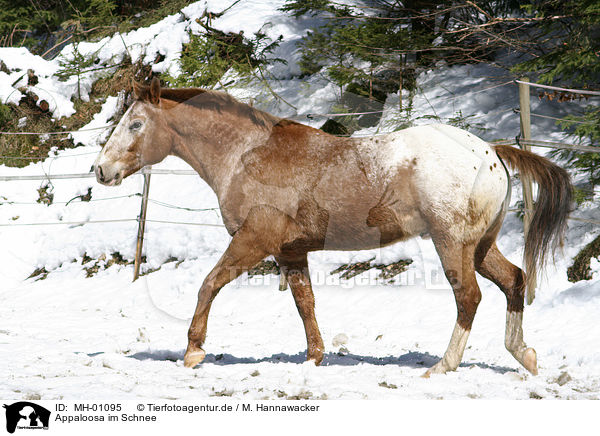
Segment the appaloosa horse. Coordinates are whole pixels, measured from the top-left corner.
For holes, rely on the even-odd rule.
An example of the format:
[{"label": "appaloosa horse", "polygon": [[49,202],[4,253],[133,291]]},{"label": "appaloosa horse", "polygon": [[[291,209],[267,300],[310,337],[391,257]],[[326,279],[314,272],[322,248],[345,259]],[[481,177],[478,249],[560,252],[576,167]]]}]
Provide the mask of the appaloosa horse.
[{"label": "appaloosa horse", "polygon": [[[136,100],[126,112],[94,164],[98,182],[113,186],[144,166],[157,163],[169,155],[179,156],[196,170],[217,194],[225,226],[232,237],[231,244],[200,287],[197,306],[189,330],[184,365],[192,368],[205,358],[204,345],[210,304],[222,287],[269,255],[274,256],[288,280],[307,335],[307,358],[319,364],[323,357],[324,347],[314,314],[314,299],[308,269],[307,252],[317,250],[351,250],[370,249],[420,235],[430,234],[455,296],[458,312],[456,324],[445,356],[424,375],[455,370],[461,360],[481,294],[476,280],[475,271],[497,284],[507,297],[506,348],[530,373],[537,374],[536,352],[523,341],[522,318],[526,280],[523,271],[509,262],[494,244],[506,213],[510,192],[509,177],[503,162],[535,181],[539,187],[538,201],[525,244],[525,263],[532,277],[549,252],[562,242],[571,200],[571,184],[567,172],[538,155],[507,146],[493,146],[465,131],[442,124],[415,127],[382,136],[361,138],[341,138],[289,120],[278,118],[235,100],[227,94],[199,89],[162,89],[156,77],[149,86],[134,85]],[[531,300],[534,289],[528,286],[527,295]]]}]

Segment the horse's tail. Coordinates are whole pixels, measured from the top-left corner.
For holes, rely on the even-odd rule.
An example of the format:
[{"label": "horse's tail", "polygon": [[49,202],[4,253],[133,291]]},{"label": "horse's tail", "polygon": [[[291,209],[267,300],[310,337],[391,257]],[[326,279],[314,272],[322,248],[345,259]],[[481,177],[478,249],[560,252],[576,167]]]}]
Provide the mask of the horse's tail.
[{"label": "horse's tail", "polygon": [[567,224],[567,219],[571,210],[571,206],[573,190],[569,175],[565,170],[545,158],[531,152],[508,146],[498,145],[494,147],[497,155],[513,169],[519,171],[521,175],[529,178],[538,184],[538,193],[536,207],[529,228],[525,243],[524,256],[527,275],[526,283],[527,289],[527,303],[531,304],[535,296],[535,281],[538,269],[542,268],[546,261],[548,252],[552,251],[553,256],[558,247],[562,247]]}]

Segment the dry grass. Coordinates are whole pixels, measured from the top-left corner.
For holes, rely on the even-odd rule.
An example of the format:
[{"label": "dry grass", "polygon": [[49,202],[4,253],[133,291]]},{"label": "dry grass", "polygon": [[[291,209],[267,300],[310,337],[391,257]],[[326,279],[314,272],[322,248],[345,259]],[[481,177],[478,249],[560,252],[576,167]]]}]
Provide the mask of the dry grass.
[{"label": "dry grass", "polygon": [[340,277],[347,280],[371,269],[376,269],[380,270],[379,278],[388,281],[395,277],[397,275],[405,271],[409,265],[413,262],[411,259],[404,259],[388,264],[370,264],[376,258],[373,258],[366,261],[349,264],[344,264],[329,273],[332,274],[340,274]]},{"label": "dry grass", "polygon": [[[0,105],[0,131],[11,132],[20,132],[24,131],[38,133],[37,135],[0,135],[0,164],[16,167],[24,167],[30,163],[45,159],[53,147],[59,150],[71,148],[75,145],[68,134],[50,135],[44,135],[49,132],[77,130],[81,128],[91,121],[94,115],[100,111],[103,103],[108,96],[117,95],[121,90],[131,91],[133,80],[143,80],[151,74],[151,67],[140,63],[133,64],[126,62],[113,73],[96,81],[92,87],[89,101],[74,100],[76,113],[70,117],[64,117],[57,121],[52,119],[52,115],[43,104],[38,105],[38,97],[32,92],[24,87],[21,91],[26,95],[18,104]],[[19,122],[25,118],[25,123]]]},{"label": "dry grass", "polygon": [[600,235],[583,248],[574,259],[573,265],[568,268],[567,272],[568,280],[572,282],[577,282],[583,280],[592,280],[591,261],[591,257],[600,258]]},{"label": "dry grass", "polygon": [[47,156],[52,146],[61,149],[72,147],[74,143],[65,135],[43,135],[49,132],[62,130],[58,124],[53,120],[50,113],[45,111],[36,104],[37,97],[32,94],[26,94],[18,105],[2,105],[2,119],[0,125],[0,130],[7,132],[18,132],[25,131],[37,133],[39,135],[16,135],[4,134],[0,135],[0,163],[8,166],[23,167],[40,159],[41,156]]}]

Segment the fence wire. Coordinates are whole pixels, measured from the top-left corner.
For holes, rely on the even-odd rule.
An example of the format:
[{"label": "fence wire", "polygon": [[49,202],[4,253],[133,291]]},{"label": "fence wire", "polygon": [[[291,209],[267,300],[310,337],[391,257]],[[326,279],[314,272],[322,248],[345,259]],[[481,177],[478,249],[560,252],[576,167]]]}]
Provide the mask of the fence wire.
[{"label": "fence wire", "polygon": [[0,159],[28,160],[56,159],[68,158],[73,157],[81,156],[85,155],[98,154],[98,150],[93,152],[90,152],[75,154],[60,156],[56,155],[52,156],[53,155],[35,156],[12,156],[0,155]]},{"label": "fence wire", "polygon": [[[38,174],[34,175],[12,176],[0,176],[0,181],[17,181],[15,180],[23,181],[27,180],[31,181],[42,180],[65,179],[92,178],[96,176],[92,171],[88,173],[56,174],[46,174],[42,175]],[[155,174],[160,175],[177,175],[198,176],[198,173],[193,170],[181,170],[159,169],[143,169],[131,175]]]},{"label": "fence wire", "polygon": [[[76,226],[80,225],[140,221],[140,217],[131,218],[79,221],[67,221],[32,223],[1,223],[1,227],[67,225]],[[59,174],[0,176],[0,181],[26,181],[89,178],[96,177],[93,172],[87,173]],[[600,147],[592,145],[586,145],[570,144],[553,141],[529,140],[519,139],[519,144],[541,147],[576,150],[583,152],[600,152]],[[471,92],[468,94],[476,94],[513,83],[521,83],[536,87],[571,93],[600,96],[600,92],[596,91],[570,89],[538,84],[516,80],[511,80]],[[85,129],[74,131],[61,131],[41,133],[37,132],[10,132],[0,131],[0,135],[53,135],[68,134],[113,128],[115,124]],[[306,117],[310,119],[314,117],[337,117],[381,113],[392,110],[397,108],[388,108],[376,111],[344,113],[311,113],[299,115],[293,118]],[[179,175],[197,176],[197,172],[190,170],[155,169],[142,169],[134,174]],[[17,157],[0,155],[0,159],[36,160],[45,159],[59,159],[94,154],[98,151],[61,156],[37,156]],[[212,211],[218,211],[218,208],[193,208],[175,205],[157,200],[148,199],[148,201],[159,206],[195,212]],[[221,224],[214,224],[147,219],[146,222],[169,224],[217,227],[225,227]],[[92,202],[112,200],[137,196],[141,196],[140,192],[127,195],[88,200],[84,202]],[[591,124],[591,122],[572,120],[565,120],[551,116],[531,113],[532,116],[582,124]],[[499,145],[517,145],[517,141],[513,138],[490,142]],[[600,221],[596,220],[577,217],[570,217],[571,220],[600,225]],[[0,205],[15,204],[40,204],[36,202],[13,202],[6,199],[4,201],[0,200]],[[453,96],[440,98],[435,101],[442,101],[457,98]],[[75,197],[67,202],[55,202],[55,204],[68,204],[78,198]],[[513,111],[519,114],[519,109],[506,109],[501,112]]]},{"label": "fence wire", "polygon": [[36,132],[22,131],[16,132],[4,131],[0,131],[0,135],[37,135],[41,136],[46,135],[56,135],[78,133],[85,132],[89,131],[102,130],[110,128],[115,126],[115,124],[110,124],[112,125],[107,125],[98,127],[82,129],[74,131],[60,131],[42,132],[44,133]]},{"label": "fence wire", "polygon": [[567,92],[575,94],[582,94],[596,96],[600,96],[600,91],[586,90],[575,89],[563,88],[554,86],[546,85],[530,82],[518,80],[514,80],[515,83],[528,85],[534,87],[547,89],[564,92]]},{"label": "fence wire", "polygon": [[551,141],[533,140],[527,139],[527,140],[519,138],[520,139],[506,139],[493,141],[489,144],[496,145],[507,145],[514,146],[519,144],[546,148],[574,150],[583,152],[600,153],[600,146],[594,145],[583,145],[573,144]]},{"label": "fence wire", "polygon": [[[133,193],[131,194],[111,197],[99,198],[92,198],[89,200],[82,200],[78,202],[74,201],[81,196],[77,196],[68,201],[52,201],[52,204],[68,204],[89,203],[93,202],[113,200],[125,198],[137,197],[141,197],[142,193]],[[41,202],[26,202],[12,201],[5,198],[0,200],[0,206],[8,204],[15,205],[39,205]],[[81,195],[86,195],[85,193]]]},{"label": "fence wire", "polygon": [[[68,221],[46,222],[11,223],[0,223],[0,227],[10,227],[33,226],[44,226],[61,225],[82,226],[88,224],[101,224],[123,222],[139,222],[140,218],[121,218],[117,219],[98,220],[76,221]],[[203,226],[208,227],[214,227],[225,228],[224,224],[199,223],[193,222],[171,221],[166,220],[146,219],[145,222],[181,225]]]}]

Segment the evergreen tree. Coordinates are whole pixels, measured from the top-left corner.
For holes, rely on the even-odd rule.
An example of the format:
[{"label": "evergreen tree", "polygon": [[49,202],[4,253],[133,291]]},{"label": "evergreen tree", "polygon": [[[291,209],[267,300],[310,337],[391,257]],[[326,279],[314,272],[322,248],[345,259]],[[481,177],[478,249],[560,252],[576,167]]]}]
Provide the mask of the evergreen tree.
[{"label": "evergreen tree", "polygon": [[70,37],[76,33],[87,38],[102,37],[113,33],[117,29],[123,32],[142,26],[147,26],[168,15],[178,12],[194,0],[0,0],[0,46],[25,46],[37,53],[47,53],[50,57],[60,50],[47,50],[63,41],[71,41]]},{"label": "evergreen tree", "polygon": [[183,47],[179,63],[184,74],[175,78],[168,75],[163,75],[163,79],[169,84],[175,86],[200,87],[212,87],[219,83],[222,77],[230,68],[244,77],[254,77],[264,81],[265,67],[270,64],[286,62],[282,59],[273,57],[273,53],[277,48],[283,39],[281,35],[274,41],[266,35],[264,28],[268,23],[250,37],[246,37],[243,32],[238,33],[221,31],[204,22],[199,18],[197,22],[204,28],[205,32],[200,34],[189,33],[190,41]]},{"label": "evergreen tree", "polygon": [[[440,59],[449,64],[489,61],[497,50],[505,47],[503,36],[492,37],[475,30],[494,23],[498,17],[505,17],[519,8],[519,3],[512,0],[496,1],[480,1],[444,2],[424,0],[374,0],[349,5],[330,0],[288,0],[282,9],[297,17],[308,14],[321,18],[322,25],[310,31],[301,42],[302,57],[300,63],[301,71],[306,74],[322,73],[340,87],[340,111],[349,110],[354,112],[379,110],[387,94],[406,89],[412,92],[416,85],[418,71],[433,67]],[[358,126],[374,125],[379,120],[379,116],[365,115],[358,118]],[[400,98],[400,109],[404,105]]]},{"label": "evergreen tree", "polygon": [[[415,86],[414,78],[421,69],[432,68],[440,59],[449,64],[488,62],[498,64],[498,53],[514,55],[502,57],[514,63],[502,66],[517,74],[527,74],[536,81],[566,87],[600,89],[600,0],[576,0],[480,1],[377,0],[349,5],[330,0],[288,0],[283,9],[297,17],[307,14],[320,17],[324,24],[308,33],[301,42],[302,58],[300,63],[303,73],[323,72],[342,89],[376,100],[384,99],[386,94],[402,88],[411,89]],[[582,140],[596,144],[600,143],[600,109],[597,98],[592,98],[586,109],[563,120],[558,126]],[[600,153],[560,152],[569,163],[587,173],[592,183],[600,183]]]},{"label": "evergreen tree", "polygon": [[[530,2],[525,6],[526,10],[540,19],[539,29],[540,33],[539,37],[544,43],[535,51],[530,59],[518,65],[513,69],[517,72],[535,73],[539,82],[565,87],[584,88],[600,90],[600,0],[563,0],[539,1]],[[580,113],[566,117],[559,125],[581,140],[587,140],[596,145],[600,144],[600,97],[590,99],[590,104]],[[592,184],[600,184],[600,146],[598,153],[581,153],[565,151],[556,154],[564,158],[574,167],[587,173]]]},{"label": "evergreen tree", "polygon": [[409,89],[414,85],[413,76],[413,68],[406,54],[418,52],[427,47],[435,36],[430,29],[413,31],[407,24],[408,16],[404,7],[399,3],[392,4],[382,0],[373,1],[369,7],[350,6],[327,0],[291,0],[281,9],[291,13],[297,17],[308,14],[324,18],[324,24],[308,33],[301,42],[302,57],[300,66],[304,74],[313,74],[323,70],[330,79],[342,89],[349,84],[353,84],[354,91],[370,99],[380,99],[382,94],[395,91],[402,86]]},{"label": "evergreen tree", "polygon": [[[496,50],[506,48],[503,25],[510,23],[509,16],[520,13],[520,2],[512,0],[494,1],[451,1],[407,0],[401,1],[373,0],[365,4],[358,2],[354,5],[342,4],[332,0],[289,0],[281,9],[297,17],[308,14],[322,18],[325,23],[310,32],[303,40],[301,46],[303,53],[301,66],[305,72],[311,74],[325,67],[332,74],[335,82],[343,86],[353,79],[367,76],[369,71],[380,67],[401,64],[401,69],[429,68],[441,59],[450,64],[483,61],[488,61]],[[366,62],[365,66],[357,67],[361,61]],[[521,27],[523,22],[517,21]]]}]

